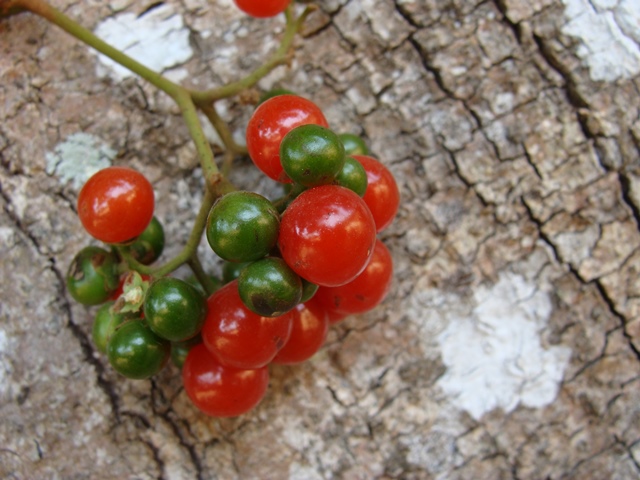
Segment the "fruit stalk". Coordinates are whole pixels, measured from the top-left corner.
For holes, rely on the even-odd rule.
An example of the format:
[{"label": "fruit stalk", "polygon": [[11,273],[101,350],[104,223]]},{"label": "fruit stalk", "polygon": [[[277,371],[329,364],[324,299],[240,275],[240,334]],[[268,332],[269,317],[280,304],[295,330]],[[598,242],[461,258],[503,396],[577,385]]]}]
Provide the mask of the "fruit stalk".
[{"label": "fruit stalk", "polygon": [[318,7],[313,6],[309,6],[303,11],[299,17],[295,17],[292,4],[285,10],[286,22],[285,30],[278,48],[268,60],[245,77],[241,79],[213,89],[198,91],[194,90],[190,91],[191,96],[195,104],[200,108],[213,104],[215,101],[233,96],[253,86],[261,79],[278,66],[290,63],[292,57],[291,52],[295,36],[300,32],[305,21],[308,15]]}]

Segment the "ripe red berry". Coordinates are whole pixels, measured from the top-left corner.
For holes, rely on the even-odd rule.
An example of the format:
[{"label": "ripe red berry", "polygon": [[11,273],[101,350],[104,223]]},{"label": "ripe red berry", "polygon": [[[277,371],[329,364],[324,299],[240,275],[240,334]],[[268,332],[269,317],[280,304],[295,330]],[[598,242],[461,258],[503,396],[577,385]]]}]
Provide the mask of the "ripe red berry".
[{"label": "ripe red berry", "polygon": [[377,231],[381,231],[391,224],[399,208],[400,196],[397,184],[393,175],[386,166],[377,160],[369,156],[359,155],[353,155],[354,159],[361,163],[365,170],[367,175],[367,188],[363,198],[370,210],[375,220]]},{"label": "ripe red berry", "polygon": [[291,1],[292,0],[233,0],[239,9],[254,17],[261,18],[272,17],[284,11]]},{"label": "ripe red berry", "polygon": [[284,260],[301,277],[320,286],[338,286],[349,282],[364,270],[372,255],[376,239],[375,222],[367,206],[361,198],[351,190],[336,185],[325,185],[307,190],[298,196],[287,208],[282,216],[278,243]]},{"label": "ripe red berry", "polygon": [[220,363],[226,366],[243,369],[253,369],[262,367],[268,364],[289,339],[292,327],[292,317],[290,312],[277,317],[267,317],[258,315],[247,308],[242,301],[238,291],[238,281],[234,280],[218,290],[210,296],[207,302],[208,306],[208,313],[201,333],[205,346]]},{"label": "ripe red berry", "polygon": [[328,127],[328,123],[319,107],[312,102],[302,97],[295,95],[279,95],[265,101],[257,107],[248,123],[246,134],[247,147],[249,155],[254,163],[261,171],[274,180],[285,183],[291,182],[283,169],[280,159],[280,144],[285,135],[298,126],[312,124]]},{"label": "ripe red berry", "polygon": [[328,310],[340,314],[346,315],[366,312],[372,309],[382,302],[390,289],[393,276],[393,267],[392,258],[387,248],[381,241],[377,240],[372,258],[363,272],[350,282],[344,285],[336,287],[320,287],[314,298],[318,303]]},{"label": "ripe red berry", "polygon": [[78,197],[78,215],[86,231],[95,238],[106,243],[125,243],[134,239],[139,235],[143,233],[151,221],[154,209],[154,194],[152,184],[140,173],[127,167],[109,167],[99,171],[88,180],[81,190]]},{"label": "ripe red berry", "polygon": [[182,374],[185,391],[196,407],[208,415],[219,417],[228,417],[241,415],[251,410],[261,401],[267,390],[269,379],[269,374],[266,366],[258,369],[248,370],[238,369],[221,365],[217,359],[209,352],[203,344],[198,344],[189,351],[182,367]]},{"label": "ripe red berry", "polygon": [[327,313],[318,302],[316,302],[313,298],[304,304],[300,304],[292,310],[293,323],[293,327],[291,335],[288,341],[285,345],[277,354],[273,360],[273,363],[280,364],[294,364],[303,362],[309,359],[321,348],[325,341],[329,325],[329,319]]}]

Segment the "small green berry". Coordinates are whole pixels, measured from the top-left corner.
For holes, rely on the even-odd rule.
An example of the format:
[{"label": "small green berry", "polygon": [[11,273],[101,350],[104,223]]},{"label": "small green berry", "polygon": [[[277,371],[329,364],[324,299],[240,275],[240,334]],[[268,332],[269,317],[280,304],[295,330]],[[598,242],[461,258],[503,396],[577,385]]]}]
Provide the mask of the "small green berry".
[{"label": "small green berry", "polygon": [[306,187],[313,187],[333,183],[336,176],[342,169],[345,161],[345,152],[344,147],[338,136],[331,130],[318,125],[308,124],[293,128],[283,139],[280,145],[280,158],[283,169],[290,179],[297,183]]},{"label": "small green berry", "polygon": [[346,155],[368,155],[368,149],[363,139],[356,135],[349,133],[344,133],[339,135],[340,138],[345,148]]},{"label": "small green berry", "polygon": [[254,262],[243,269],[238,279],[238,290],[240,297],[247,308],[261,316],[271,317],[282,315],[296,306],[300,301],[302,294],[302,282],[300,278],[281,258],[269,257]]}]

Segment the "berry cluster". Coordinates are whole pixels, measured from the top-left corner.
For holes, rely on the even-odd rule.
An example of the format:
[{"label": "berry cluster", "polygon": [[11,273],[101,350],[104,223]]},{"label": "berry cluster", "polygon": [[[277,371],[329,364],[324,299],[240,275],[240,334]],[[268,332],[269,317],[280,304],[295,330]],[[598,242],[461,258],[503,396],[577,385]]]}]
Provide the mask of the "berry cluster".
[{"label": "berry cluster", "polygon": [[139,173],[126,167],[112,167],[99,171],[83,186],[78,198],[78,215],[87,232],[109,247],[86,246],[74,259],[67,274],[67,288],[76,301],[86,305],[103,304],[95,316],[92,340],[117,372],[132,379],[148,378],[161,370],[170,358],[182,371],[185,390],[195,405],[210,416],[236,416],[254,407],[264,396],[268,383],[268,364],[296,364],[311,358],[323,345],[329,326],[351,315],[372,309],[384,299],[392,280],[392,261],[388,250],[375,235],[392,222],[399,205],[399,192],[393,176],[383,164],[367,155],[366,146],[358,137],[333,133],[320,109],[307,99],[289,93],[268,98],[256,108],[247,126],[247,149],[252,160],[261,171],[284,186],[285,195],[272,201],[257,193],[234,190],[219,197],[208,212],[204,232],[212,251],[224,261],[222,280],[213,279],[215,290],[205,293],[205,286],[166,275],[156,276],[139,273],[133,266],[148,266],[160,257],[164,246],[164,231],[154,214],[153,186]]},{"label": "berry cluster", "polygon": [[[244,414],[260,402],[269,384],[269,364],[296,364],[310,359],[324,344],[329,326],[351,314],[362,313],[380,304],[389,290],[393,272],[391,254],[376,235],[391,223],[399,206],[399,191],[392,174],[382,163],[369,156],[365,143],[357,136],[333,132],[318,105],[289,91],[272,91],[264,95],[247,124],[245,148],[234,143],[227,125],[221,125],[214,106],[217,99],[240,93],[276,66],[288,60],[287,50],[313,7],[308,6],[299,17],[291,0],[233,0],[240,9],[255,17],[269,17],[285,12],[286,26],[280,49],[265,67],[223,90],[191,91],[149,71],[123,54],[110,57],[168,93],[179,106],[196,147],[207,189],[188,240],[180,253],[160,266],[154,264],[162,255],[166,236],[156,216],[153,186],[140,172],[118,165],[104,169],[92,176],[78,193],[77,213],[88,234],[105,245],[84,247],[74,258],[65,277],[68,291],[75,300],[84,305],[100,305],[93,324],[92,338],[96,348],[119,374],[132,379],[147,379],[162,370],[170,359],[181,370],[185,391],[196,406],[206,414],[222,417]],[[234,156],[247,154],[262,173],[283,186],[283,196],[273,199],[234,187],[225,177]],[[66,28],[74,22],[40,0],[14,0],[21,7],[41,15],[103,52],[102,43],[81,28]],[[224,166],[221,173],[195,113],[199,108],[219,132],[225,148]],[[206,273],[198,257],[197,248],[203,235],[223,265],[221,280]],[[182,264],[190,266],[195,276],[183,280],[173,275]]]}]

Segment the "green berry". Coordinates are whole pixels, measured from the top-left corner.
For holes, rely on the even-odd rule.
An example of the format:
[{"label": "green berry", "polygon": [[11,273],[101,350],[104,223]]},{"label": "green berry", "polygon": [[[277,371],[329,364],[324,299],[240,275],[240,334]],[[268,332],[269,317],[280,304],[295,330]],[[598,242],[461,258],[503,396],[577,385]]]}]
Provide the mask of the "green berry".
[{"label": "green berry", "polygon": [[233,262],[224,262],[222,269],[222,274],[223,276],[222,283],[226,285],[228,283],[238,278],[241,272],[245,267],[252,262],[243,262],[239,263]]},{"label": "green berry", "polygon": [[198,335],[191,339],[181,342],[171,342],[171,359],[173,364],[178,368],[182,368],[187,355],[191,349],[196,345],[202,343],[202,339],[200,335]]},{"label": "green berry", "polygon": [[318,290],[319,286],[315,284],[304,279],[302,279],[302,284],[303,288],[301,297],[300,302],[301,303],[307,302],[309,300],[315,295]]},{"label": "green berry", "polygon": [[207,310],[206,301],[197,288],[182,280],[170,277],[163,277],[152,283],[146,294],[144,302],[144,311],[145,319],[152,331],[161,338],[176,342],[186,340],[195,336],[199,333],[205,320]]},{"label": "green berry", "polygon": [[356,135],[348,133],[344,133],[339,135],[340,138],[344,146],[346,155],[368,155],[368,149],[363,139]]},{"label": "green berry", "polygon": [[362,164],[352,157],[347,157],[343,168],[336,177],[336,183],[341,186],[348,188],[353,191],[361,197],[363,197],[366,191],[368,183],[367,174]]},{"label": "green berry", "polygon": [[243,269],[238,279],[238,291],[241,299],[248,309],[259,315],[267,317],[279,316],[295,307],[300,301],[302,294],[302,282],[300,278],[282,259],[274,257],[268,257],[252,263]]},{"label": "green berry", "polygon": [[331,130],[318,125],[308,124],[293,128],[283,139],[280,145],[280,159],[284,170],[291,180],[306,187],[313,187],[333,183],[336,176],[342,169],[345,161],[345,150],[340,138]]},{"label": "green berry", "polygon": [[266,256],[276,244],[279,230],[279,216],[277,211],[268,199],[258,194],[245,191],[237,191],[226,194],[217,201],[212,208],[207,219],[206,234],[209,244],[215,253],[224,260],[236,262],[246,262],[256,260]]},{"label": "green berry", "polygon": [[[184,280],[188,283],[196,288],[202,295],[207,296],[207,293],[202,285],[198,279],[194,275],[190,275]],[[213,285],[213,289],[212,293],[219,289],[223,285],[220,279],[212,275],[208,275],[209,279]]]},{"label": "green berry", "polygon": [[147,265],[151,264],[159,258],[163,251],[165,243],[165,236],[163,226],[156,217],[153,217],[150,223],[140,236],[129,246],[132,256],[141,263]]},{"label": "green berry", "polygon": [[71,263],[66,276],[67,289],[73,298],[78,302],[85,305],[97,305],[106,302],[119,286],[118,261],[115,255],[101,248],[90,246],[83,249],[78,253]]},{"label": "green berry", "polygon": [[114,312],[112,307],[116,303],[112,301],[113,302],[108,302],[101,306],[95,317],[92,330],[92,339],[95,346],[101,353],[106,354],[108,341],[118,326],[124,322],[127,316]]},{"label": "green berry", "polygon": [[143,320],[133,320],[124,323],[112,334],[107,346],[107,353],[110,364],[119,374],[132,379],[146,379],[158,373],[166,364],[170,355],[170,343],[157,336]]}]

